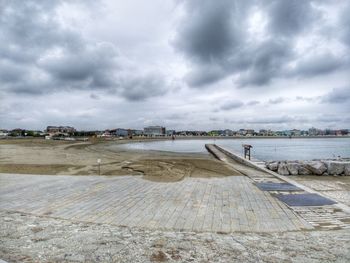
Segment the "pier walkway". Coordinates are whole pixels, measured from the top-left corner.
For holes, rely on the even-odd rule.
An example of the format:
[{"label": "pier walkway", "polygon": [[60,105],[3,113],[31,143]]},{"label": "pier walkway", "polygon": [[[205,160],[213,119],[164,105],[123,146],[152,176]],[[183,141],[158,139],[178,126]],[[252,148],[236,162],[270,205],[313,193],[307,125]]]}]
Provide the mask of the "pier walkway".
[{"label": "pier walkway", "polygon": [[206,144],[205,146],[208,151],[217,158],[239,172],[247,176],[260,188],[269,188],[264,190],[268,192],[273,196],[283,201],[295,213],[310,223],[313,227],[323,229],[350,229],[350,207],[344,203],[338,202],[329,198],[329,197],[302,184],[298,183],[290,177],[286,176],[282,176],[266,169],[260,163],[252,162],[243,158],[236,154],[228,151],[222,147],[212,144]]}]

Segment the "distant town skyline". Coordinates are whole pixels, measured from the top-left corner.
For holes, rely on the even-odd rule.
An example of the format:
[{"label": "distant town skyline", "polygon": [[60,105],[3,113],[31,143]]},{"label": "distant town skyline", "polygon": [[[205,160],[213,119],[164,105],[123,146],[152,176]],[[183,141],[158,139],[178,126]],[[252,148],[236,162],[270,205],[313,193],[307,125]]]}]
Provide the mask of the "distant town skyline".
[{"label": "distant town skyline", "polygon": [[136,0],[124,1],[101,0],[93,1],[0,1],[0,128],[7,129],[23,128],[33,130],[42,130],[48,125],[68,125],[80,130],[101,130],[120,127],[131,127],[138,130],[150,125],[161,125],[175,130],[254,129],[267,129],[278,130],[320,128],[349,129],[350,122],[350,1],[326,1],[232,0],[214,1],[209,0],[175,1],[154,0],[145,2]]}]

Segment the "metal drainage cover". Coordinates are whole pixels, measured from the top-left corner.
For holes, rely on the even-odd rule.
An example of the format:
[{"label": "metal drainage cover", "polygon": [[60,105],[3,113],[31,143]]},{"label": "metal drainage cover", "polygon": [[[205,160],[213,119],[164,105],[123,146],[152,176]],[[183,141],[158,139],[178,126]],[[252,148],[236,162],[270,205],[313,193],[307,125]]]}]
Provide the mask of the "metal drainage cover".
[{"label": "metal drainage cover", "polygon": [[256,185],[260,190],[267,191],[301,191],[303,190],[293,184],[287,183],[280,183],[266,182],[262,182],[260,183],[256,183]]},{"label": "metal drainage cover", "polygon": [[290,206],[316,206],[331,205],[337,203],[327,198],[321,196],[317,194],[309,193],[306,194],[276,194],[275,196],[280,200]]}]

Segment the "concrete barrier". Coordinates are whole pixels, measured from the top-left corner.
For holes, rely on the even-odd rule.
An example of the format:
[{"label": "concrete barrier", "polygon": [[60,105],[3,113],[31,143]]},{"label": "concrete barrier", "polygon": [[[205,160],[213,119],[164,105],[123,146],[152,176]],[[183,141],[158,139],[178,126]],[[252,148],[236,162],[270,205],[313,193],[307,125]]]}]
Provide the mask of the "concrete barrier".
[{"label": "concrete barrier", "polygon": [[217,145],[213,145],[214,147],[220,151],[234,160],[249,167],[253,168],[266,173],[276,176],[276,173],[260,166],[251,161],[229,151]]}]

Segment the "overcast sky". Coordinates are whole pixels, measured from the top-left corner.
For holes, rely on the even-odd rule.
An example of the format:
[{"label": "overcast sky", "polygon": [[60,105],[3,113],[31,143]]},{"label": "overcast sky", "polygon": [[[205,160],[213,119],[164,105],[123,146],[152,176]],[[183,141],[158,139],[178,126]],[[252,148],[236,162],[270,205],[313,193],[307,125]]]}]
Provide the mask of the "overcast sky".
[{"label": "overcast sky", "polygon": [[147,125],[163,125],[170,129],[195,129],[199,130],[253,128],[289,129],[294,128],[305,129],[313,126],[321,128],[350,128],[350,0],[321,0],[317,1],[299,0],[193,0],[189,1],[139,0],[66,1],[32,0],[20,1],[0,0],[0,128],[45,129],[47,125],[70,125],[78,129],[141,128]]}]

